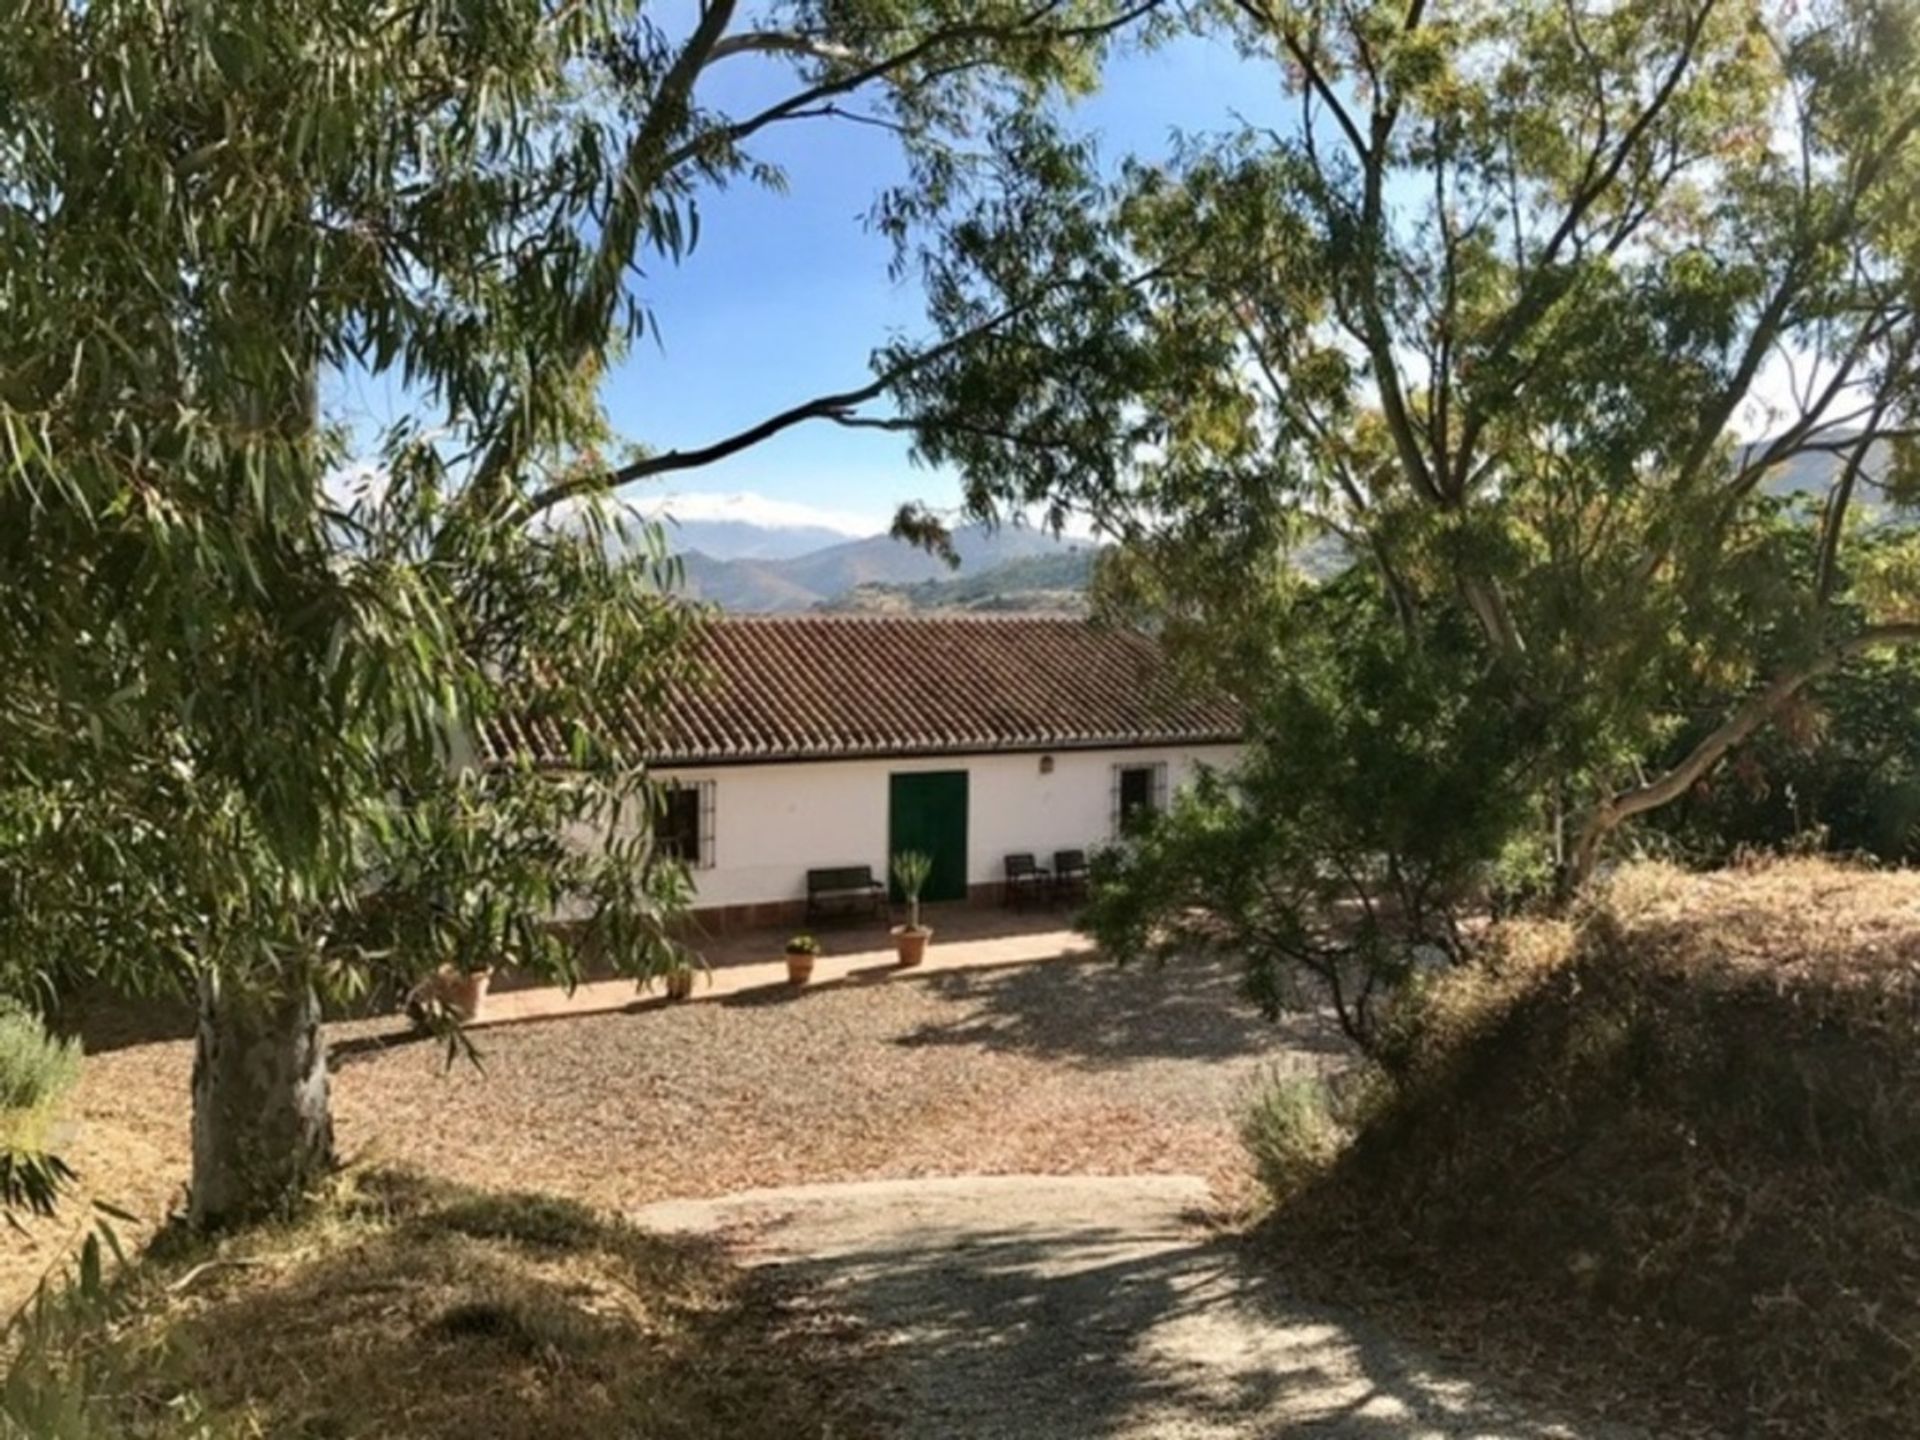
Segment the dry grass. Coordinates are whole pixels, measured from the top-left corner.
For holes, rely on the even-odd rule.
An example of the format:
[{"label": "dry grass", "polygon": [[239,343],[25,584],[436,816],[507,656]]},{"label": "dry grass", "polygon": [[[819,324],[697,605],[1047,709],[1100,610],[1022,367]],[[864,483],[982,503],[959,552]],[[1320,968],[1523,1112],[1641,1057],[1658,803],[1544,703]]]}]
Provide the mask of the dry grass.
[{"label": "dry grass", "polygon": [[657,1237],[550,1197],[482,1193],[377,1171],[350,1176],[340,1195],[299,1226],[251,1232],[214,1249],[166,1245],[124,1277],[111,1342],[97,1324],[58,1329],[34,1356],[69,1374],[83,1366],[97,1403],[84,1434],[154,1437],[199,1433],[405,1440],[449,1440],[483,1434],[504,1440],[599,1440],[612,1436],[765,1440],[865,1433],[873,1427],[864,1407],[860,1353],[848,1335],[697,1242]]},{"label": "dry grass", "polygon": [[1636,1415],[1660,1434],[1870,1438],[1911,1433],[1920,1399],[1920,876],[1793,860],[1700,876],[1651,865],[1625,870],[1578,927],[1529,924],[1499,934],[1494,967],[1437,987],[1411,1028],[1412,1079],[1374,1105],[1342,1160],[1279,1214],[1272,1237],[1293,1267],[1313,1267],[1347,1299],[1364,1285],[1393,1312],[1454,1349],[1494,1355],[1569,1389],[1594,1408]]},{"label": "dry grass", "polygon": [[[337,1132],[344,1154],[411,1166],[464,1184],[532,1186],[610,1209],[770,1185],[954,1173],[1207,1173],[1228,1196],[1250,1186],[1235,1127],[1259,1076],[1274,1068],[1317,1069],[1343,1060],[1317,1025],[1269,1026],[1239,998],[1234,968],[1218,964],[1121,971],[1102,961],[1054,961],[1002,970],[936,975],[743,1003],[713,1003],[536,1024],[480,1033],[484,1071],[459,1062],[450,1071],[432,1043],[377,1044],[398,1030],[389,1021],[335,1027]],[[173,1041],[136,1044],[91,1056],[72,1108],[82,1124],[70,1155],[93,1193],[150,1218],[164,1214],[186,1180],[189,1046]],[[79,1224],[79,1212],[0,1253],[0,1297],[21,1297]]]}]

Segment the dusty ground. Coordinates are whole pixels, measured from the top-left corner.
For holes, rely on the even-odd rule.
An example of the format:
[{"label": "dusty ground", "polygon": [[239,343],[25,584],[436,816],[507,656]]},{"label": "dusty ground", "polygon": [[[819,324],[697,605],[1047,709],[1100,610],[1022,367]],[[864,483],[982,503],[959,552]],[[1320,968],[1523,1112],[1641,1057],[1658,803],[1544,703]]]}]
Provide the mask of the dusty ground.
[{"label": "dusty ground", "polygon": [[787,1281],[863,1323],[881,1338],[897,1440],[1074,1440],[1102,1436],[1165,1440],[1242,1440],[1303,1433],[1340,1440],[1549,1440],[1623,1440],[1633,1432],[1610,1426],[1573,1427],[1525,1413],[1345,1314],[1302,1302],[1236,1237],[1209,1233],[1195,1218],[1210,1198],[1195,1176],[968,1179],[898,1182],[767,1192],[716,1202],[671,1202],[639,1212],[640,1223],[665,1231],[728,1236],[745,1259],[781,1268]]},{"label": "dusty ground", "polygon": [[[1339,1051],[1314,1022],[1269,1026],[1237,997],[1230,968],[1202,965],[1121,971],[1102,961],[1062,960],[1001,970],[893,979],[882,984],[558,1021],[491,1031],[480,1037],[484,1072],[424,1042],[398,1043],[391,1021],[339,1026],[334,1033],[337,1134],[343,1154],[407,1163],[460,1181],[546,1189],[620,1209],[656,1200],[823,1181],[971,1173],[1200,1174],[1231,1201],[1246,1180],[1234,1127],[1248,1091],[1265,1070],[1338,1064]],[[97,1195],[152,1221],[178,1200],[186,1176],[189,1045],[169,1041],[132,1044],[90,1056],[75,1108],[80,1129],[68,1152]],[[74,1211],[58,1226],[0,1247],[0,1299],[18,1299],[81,1220]]]}]

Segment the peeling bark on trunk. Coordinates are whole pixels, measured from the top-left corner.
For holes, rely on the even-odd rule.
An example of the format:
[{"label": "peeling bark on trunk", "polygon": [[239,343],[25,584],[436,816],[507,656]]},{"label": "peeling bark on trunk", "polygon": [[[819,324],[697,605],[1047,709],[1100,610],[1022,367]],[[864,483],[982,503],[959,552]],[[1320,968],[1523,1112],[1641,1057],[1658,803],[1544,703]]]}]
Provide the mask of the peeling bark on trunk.
[{"label": "peeling bark on trunk", "polygon": [[290,993],[263,996],[202,980],[193,1081],[191,1220],[197,1227],[218,1228],[287,1211],[332,1168],[334,1160],[328,1078],[319,1001],[309,985],[296,985]]}]

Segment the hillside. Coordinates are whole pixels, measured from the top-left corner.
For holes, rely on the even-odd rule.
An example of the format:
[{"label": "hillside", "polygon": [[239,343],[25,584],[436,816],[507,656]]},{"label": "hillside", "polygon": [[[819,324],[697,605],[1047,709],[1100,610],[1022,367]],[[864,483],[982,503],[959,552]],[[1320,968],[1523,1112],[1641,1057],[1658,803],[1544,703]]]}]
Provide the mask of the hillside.
[{"label": "hillside", "polygon": [[749,559],[721,560],[700,551],[689,551],[682,556],[685,592],[692,598],[709,601],[733,611],[776,612],[806,610],[820,602],[819,595],[782,574],[776,561]]},{"label": "hillside", "polygon": [[1085,542],[1065,540],[1031,528],[968,526],[955,531],[953,541],[961,563],[956,571],[928,552],[886,535],[844,541],[796,555],[722,559],[698,550],[685,553],[687,591],[694,598],[709,601],[732,611],[796,611],[835,601],[861,586],[911,586],[957,579],[977,579],[1012,562],[1039,557],[1065,556],[1086,548]]},{"label": "hillside", "polygon": [[[957,570],[917,547],[884,534],[851,539],[827,526],[707,517],[669,524],[667,545],[683,556],[688,595],[737,612],[792,612],[818,608],[859,611],[966,610],[1080,610],[1097,545],[1022,526],[966,526],[952,537],[961,562]],[[1772,495],[1823,497],[1843,459],[1831,452],[1802,454],[1767,477],[1763,488]],[[1293,558],[1303,573],[1324,580],[1348,563],[1345,548],[1336,538],[1324,537],[1304,545]],[[1873,515],[1886,507],[1871,485],[1855,501],[1862,514]],[[1878,475],[1889,458],[1883,446],[1868,462],[1868,476]]]},{"label": "hillside", "polygon": [[681,519],[668,512],[661,517],[669,549],[682,553],[697,552],[712,558],[731,560],[786,560],[846,542],[848,537],[843,532],[816,525],[761,524],[745,521],[719,519]]},{"label": "hillside", "polygon": [[1493,933],[1489,964],[1438,981],[1416,1013],[1400,1082],[1372,1085],[1351,1108],[1358,1130],[1342,1154],[1283,1205],[1268,1228],[1278,1264],[1351,1302],[1368,1291],[1390,1315],[1446,1344],[1468,1346],[1611,1407],[1628,1400],[1655,1434],[1877,1438],[1910,1433],[1920,1405],[1920,951],[1920,875],[1797,860],[1700,875],[1649,864],[1624,869],[1580,925],[1514,921]]},{"label": "hillside", "polygon": [[1054,554],[1035,555],[1013,560],[975,575],[925,581],[910,585],[862,584],[820,608],[851,612],[962,611],[1083,612],[1087,605],[1086,592],[1099,551],[1091,546]]}]

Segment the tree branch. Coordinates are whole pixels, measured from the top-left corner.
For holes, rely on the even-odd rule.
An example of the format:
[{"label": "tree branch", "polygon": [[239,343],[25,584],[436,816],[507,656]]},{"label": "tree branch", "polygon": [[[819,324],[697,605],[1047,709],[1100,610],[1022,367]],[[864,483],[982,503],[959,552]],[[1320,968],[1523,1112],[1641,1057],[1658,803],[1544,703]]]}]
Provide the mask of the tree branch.
[{"label": "tree branch", "polygon": [[822,38],[795,32],[769,31],[752,31],[726,37],[712,48],[709,61],[716,62],[742,53],[775,53],[792,55],[835,63],[855,63],[863,59],[858,51]]},{"label": "tree branch", "polygon": [[[1849,504],[1869,451],[1877,437],[1880,423],[1893,400],[1892,387],[1889,383],[1877,396],[1873,411],[1847,458],[1840,476],[1829,497],[1822,523],[1816,570],[1816,598],[1823,606],[1830,597],[1836,580],[1838,549]],[[1912,359],[1917,341],[1916,334],[1910,334],[1895,356],[1890,357],[1888,369],[1895,374],[1904,371]]]},{"label": "tree branch", "polygon": [[[997,24],[961,23],[937,30],[892,55],[865,60],[856,52],[806,36],[759,32],[730,37],[720,43],[717,56],[753,51],[798,54],[853,66],[844,73],[808,87],[748,117],[692,138],[668,156],[669,169],[714,146],[736,144],[772,124],[789,119],[827,99],[854,91],[919,63],[946,47],[973,42],[1024,40],[1045,44],[1099,39],[1151,14],[1169,0],[1143,0],[1104,20],[1084,24],[1034,29],[1049,13],[1059,8],[1060,0],[1049,0],[1012,23]],[[992,56],[983,55],[949,66],[942,74],[991,63]]]},{"label": "tree branch", "polygon": [[1850,658],[1875,648],[1920,642],[1920,621],[1872,626],[1825,649],[1806,662],[1779,675],[1742,703],[1724,722],[1695,745],[1685,758],[1655,779],[1615,793],[1596,805],[1583,823],[1569,863],[1568,885],[1575,889],[1590,877],[1604,841],[1619,825],[1636,816],[1662,807],[1680,797],[1723,759],[1725,755],[1768,721],[1809,683],[1833,671]]},{"label": "tree branch", "polygon": [[[1081,282],[1071,278],[1054,282],[1026,300],[1007,307],[966,330],[917,353],[899,359],[866,384],[813,398],[788,408],[710,444],[691,450],[672,450],[637,460],[616,470],[573,476],[533,493],[513,511],[512,523],[524,524],[565,501],[594,490],[611,489],[643,479],[713,464],[793,427],[817,419],[847,424],[853,421],[853,412],[913,373],[959,351],[1037,306],[1045,297]],[[1155,266],[1126,280],[1128,288],[1144,285],[1166,272],[1166,266]]]},{"label": "tree branch", "polygon": [[[1578,189],[1554,231],[1532,263],[1530,275],[1511,308],[1502,317],[1477,368],[1495,365],[1514,349],[1550,307],[1561,287],[1552,263],[1592,207],[1611,188],[1646,134],[1671,102],[1687,72],[1716,0],[1707,0],[1689,19],[1681,50],[1648,103],[1623,133],[1607,162]],[[1470,472],[1474,449],[1488,417],[1484,404],[1470,404],[1463,415],[1458,452],[1451,467],[1456,475]],[[1596,145],[1605,145],[1604,116]]]}]

